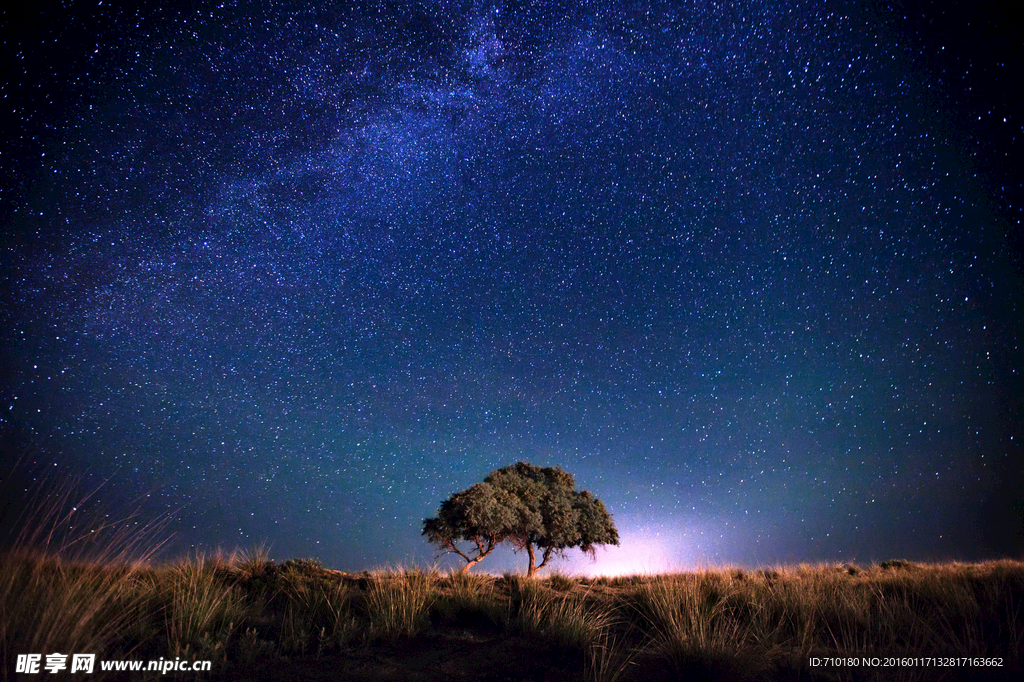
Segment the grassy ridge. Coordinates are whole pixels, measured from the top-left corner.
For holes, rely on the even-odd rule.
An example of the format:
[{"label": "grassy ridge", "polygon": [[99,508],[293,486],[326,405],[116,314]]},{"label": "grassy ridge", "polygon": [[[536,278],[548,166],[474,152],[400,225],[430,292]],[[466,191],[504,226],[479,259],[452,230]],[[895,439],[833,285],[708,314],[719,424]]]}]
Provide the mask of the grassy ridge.
[{"label": "grassy ridge", "polygon": [[214,673],[199,677],[270,679],[279,661],[331,661],[336,672],[358,658],[362,667],[338,679],[386,679],[403,654],[419,642],[450,653],[447,669],[420,670],[419,679],[507,679],[478,665],[500,647],[521,647],[504,664],[515,667],[529,651],[548,663],[523,677],[533,679],[570,679],[612,681],[675,679],[971,679],[987,677],[978,668],[811,669],[808,657],[1002,657],[996,679],[1012,679],[1021,674],[1024,639],[1024,563],[1005,560],[978,564],[914,564],[896,561],[870,567],[818,565],[754,571],[730,569],[616,578],[578,578],[558,574],[531,580],[518,575],[465,575],[416,570],[348,574],[329,570],[312,560],[291,560],[278,564],[257,553],[192,558],[165,565],[75,562],[24,552],[0,556],[0,676],[12,677],[18,653],[96,652],[99,658],[181,658],[214,660]]}]

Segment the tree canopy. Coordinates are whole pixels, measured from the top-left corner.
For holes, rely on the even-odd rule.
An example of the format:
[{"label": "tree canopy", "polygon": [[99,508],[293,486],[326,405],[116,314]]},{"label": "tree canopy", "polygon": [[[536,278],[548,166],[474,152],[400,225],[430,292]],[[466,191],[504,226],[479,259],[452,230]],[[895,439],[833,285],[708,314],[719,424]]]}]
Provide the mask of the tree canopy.
[{"label": "tree canopy", "polygon": [[[593,557],[598,545],[620,544],[617,530],[603,503],[588,491],[576,491],[574,477],[558,467],[543,468],[519,461],[514,465],[492,471],[483,481],[453,495],[442,503],[436,517],[424,519],[423,536],[446,552],[459,555],[467,562],[461,571],[466,572],[504,542],[509,542],[517,550],[526,550],[529,558],[528,575],[532,576],[547,565],[553,557],[563,555],[567,549],[578,548]],[[467,551],[458,547],[460,542],[472,545]],[[538,550],[541,554],[540,564],[536,560]]]}]

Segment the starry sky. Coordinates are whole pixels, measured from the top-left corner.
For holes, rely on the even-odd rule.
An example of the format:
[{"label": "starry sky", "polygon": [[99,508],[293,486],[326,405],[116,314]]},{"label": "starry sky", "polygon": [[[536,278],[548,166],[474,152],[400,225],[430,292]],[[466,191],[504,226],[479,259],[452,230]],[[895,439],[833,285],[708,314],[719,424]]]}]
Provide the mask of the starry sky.
[{"label": "starry sky", "polygon": [[[569,570],[613,573],[735,563],[971,559],[1024,554],[1024,199],[1020,171],[1024,158],[1024,29],[1000,3],[830,2],[197,2],[133,4],[66,0],[0,11],[0,442],[7,488],[43,496],[65,484],[96,491],[87,506],[161,525],[175,552],[265,545],[273,558],[313,557],[345,570],[433,561],[420,524],[449,495],[518,460],[561,466],[608,505],[624,545],[562,564]],[[506,551],[479,566],[497,572],[526,562]]]}]

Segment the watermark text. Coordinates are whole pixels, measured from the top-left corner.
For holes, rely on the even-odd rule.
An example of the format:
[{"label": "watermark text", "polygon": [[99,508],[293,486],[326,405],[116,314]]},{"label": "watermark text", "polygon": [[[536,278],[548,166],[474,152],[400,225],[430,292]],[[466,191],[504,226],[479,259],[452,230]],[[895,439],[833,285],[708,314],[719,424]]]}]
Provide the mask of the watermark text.
[{"label": "watermark text", "polygon": [[22,674],[53,674],[65,672],[91,674],[97,670],[104,672],[120,671],[131,672],[158,672],[162,674],[173,672],[209,672],[213,664],[208,660],[183,660],[179,657],[174,659],[140,660],[96,660],[96,654],[64,654],[56,652],[48,654],[17,654],[15,672]]}]

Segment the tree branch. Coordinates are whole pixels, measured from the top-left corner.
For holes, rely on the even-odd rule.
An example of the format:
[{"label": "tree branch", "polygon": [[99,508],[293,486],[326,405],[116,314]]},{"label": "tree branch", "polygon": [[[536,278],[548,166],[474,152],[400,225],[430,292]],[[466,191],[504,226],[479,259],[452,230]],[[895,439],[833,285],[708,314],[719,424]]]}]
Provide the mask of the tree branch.
[{"label": "tree branch", "polygon": [[542,560],[540,564],[536,566],[536,570],[542,569],[550,560],[554,553],[554,547],[545,547]]},{"label": "tree branch", "polygon": [[467,563],[472,562],[472,559],[459,549],[455,544],[454,540],[448,540],[443,543],[445,550],[445,554],[451,553],[455,553],[462,557]]}]

